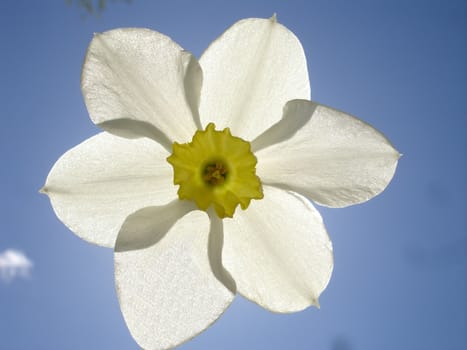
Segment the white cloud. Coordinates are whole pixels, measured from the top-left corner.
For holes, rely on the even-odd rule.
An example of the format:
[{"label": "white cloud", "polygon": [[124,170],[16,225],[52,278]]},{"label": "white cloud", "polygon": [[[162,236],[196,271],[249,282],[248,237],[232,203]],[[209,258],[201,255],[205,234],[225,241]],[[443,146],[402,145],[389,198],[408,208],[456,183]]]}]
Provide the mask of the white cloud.
[{"label": "white cloud", "polygon": [[8,282],[14,279],[14,278],[21,277],[25,278],[29,276],[33,266],[33,262],[27,258],[25,254],[20,251],[12,249],[8,249],[1,253],[0,254],[0,280]]}]

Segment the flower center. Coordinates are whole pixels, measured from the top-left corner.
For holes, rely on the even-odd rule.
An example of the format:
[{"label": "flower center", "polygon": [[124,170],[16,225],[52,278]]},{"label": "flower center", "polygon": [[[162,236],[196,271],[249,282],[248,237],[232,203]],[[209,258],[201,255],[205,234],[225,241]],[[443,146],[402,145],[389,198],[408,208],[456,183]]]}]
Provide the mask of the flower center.
[{"label": "flower center", "polygon": [[221,131],[216,131],[213,122],[203,131],[197,130],[190,143],[183,144],[173,143],[173,153],[166,159],[174,168],[174,184],[179,185],[178,195],[180,199],[193,200],[201,210],[207,210],[212,205],[220,218],[232,217],[238,204],[244,210],[249,206],[251,199],[262,199],[263,195],[260,179],[256,175],[256,158],[251,151],[250,143],[240,138],[232,136],[228,128]]},{"label": "flower center", "polygon": [[207,164],[204,169],[203,176],[203,180],[204,180],[206,184],[214,186],[223,184],[225,182],[228,172],[228,170],[226,166],[221,162],[214,162],[216,163]]}]

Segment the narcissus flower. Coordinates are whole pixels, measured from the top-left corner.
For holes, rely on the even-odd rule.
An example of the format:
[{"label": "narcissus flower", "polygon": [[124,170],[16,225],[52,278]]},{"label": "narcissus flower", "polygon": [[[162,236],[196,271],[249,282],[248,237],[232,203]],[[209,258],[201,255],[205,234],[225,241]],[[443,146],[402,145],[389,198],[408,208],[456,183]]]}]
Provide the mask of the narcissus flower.
[{"label": "narcissus flower", "polygon": [[267,309],[276,312],[293,312],[318,304],[318,297],[328,284],[333,266],[332,246],[320,215],[308,199],[328,207],[342,207],[366,201],[384,190],[394,174],[399,154],[382,134],[355,117],[311,101],[306,59],[301,45],[293,33],[273,19],[246,19],[235,24],[210,45],[199,61],[164,34],[145,29],[118,29],[95,35],[87,52],[82,73],[82,91],[92,121],[104,131],[65,153],[52,168],[42,192],[48,193],[57,216],[76,234],[89,242],[114,248],[116,286],[123,315],[133,337],[143,349],[166,349],[179,345],[204,330],[224,312],[237,293]]}]

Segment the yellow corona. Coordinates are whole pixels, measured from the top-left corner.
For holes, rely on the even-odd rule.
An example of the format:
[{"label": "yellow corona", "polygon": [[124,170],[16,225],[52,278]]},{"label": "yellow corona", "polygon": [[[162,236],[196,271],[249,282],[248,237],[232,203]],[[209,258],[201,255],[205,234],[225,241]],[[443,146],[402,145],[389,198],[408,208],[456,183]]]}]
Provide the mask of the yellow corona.
[{"label": "yellow corona", "polygon": [[244,210],[249,206],[251,199],[263,199],[263,194],[260,180],[256,175],[256,166],[257,160],[251,151],[250,143],[238,137],[232,136],[228,127],[221,131],[217,131],[214,124],[210,123],[204,131],[197,130],[190,143],[181,144],[174,142],[173,147],[173,154],[166,159],[173,166],[174,174],[174,184],[179,186],[178,193],[179,199],[193,200],[200,209],[205,211],[212,205],[220,218],[233,217],[235,210],[238,205]]}]

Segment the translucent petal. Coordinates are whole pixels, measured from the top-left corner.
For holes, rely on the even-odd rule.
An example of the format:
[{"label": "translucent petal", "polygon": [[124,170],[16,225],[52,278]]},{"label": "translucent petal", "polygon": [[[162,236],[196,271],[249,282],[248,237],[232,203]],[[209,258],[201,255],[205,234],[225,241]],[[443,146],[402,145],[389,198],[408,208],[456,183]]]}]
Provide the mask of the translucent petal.
[{"label": "translucent petal", "polygon": [[145,138],[132,140],[114,136],[107,133],[101,133],[89,139],[65,153],[55,164],[49,174],[43,190],[50,197],[53,208],[61,221],[80,237],[92,243],[113,248],[119,228],[127,216],[137,210],[147,206],[165,204],[176,198],[176,189],[172,182],[172,169],[165,159],[168,155],[165,149],[153,141]]},{"label": "translucent petal", "polygon": [[320,215],[307,199],[299,195],[264,185],[264,200],[252,201],[247,211],[237,211],[233,219],[224,219],[225,236],[224,243],[224,265],[234,278],[239,292],[247,298],[274,312],[292,312],[301,310],[311,305],[318,305],[318,297],[328,283],[333,267],[332,246],[324,226]]},{"label": "translucent petal", "polygon": [[[173,217],[169,220],[161,214],[161,208],[147,208],[127,218],[117,239],[115,255],[115,268],[116,286],[122,312],[130,332],[139,345],[146,350],[172,348],[190,339],[204,330],[218,318],[230,304],[236,290],[232,291],[218,280],[222,275],[217,273],[222,271],[221,260],[222,237],[211,237],[220,231],[210,229],[208,216],[202,211],[193,211],[181,218]],[[124,250],[133,235],[150,238],[150,232],[158,239],[152,239],[153,244],[141,249]],[[187,209],[173,209],[166,212],[175,211],[181,213]],[[177,205],[184,205],[180,200]],[[234,288],[230,281],[228,286]],[[140,229],[146,233],[141,234]]]},{"label": "translucent petal", "polygon": [[220,130],[228,126],[234,135],[250,141],[281,119],[283,105],[289,100],[299,98],[310,99],[310,91],[306,59],[301,44],[292,32],[276,21],[274,17],[270,19],[247,19],[237,22],[212,43],[201,57],[200,62],[204,76],[200,109],[203,126],[213,121]]},{"label": "translucent petal", "polygon": [[159,132],[152,135],[162,134],[169,140],[183,142],[190,139],[199,123],[198,107],[202,76],[202,72],[196,59],[165,35],[147,29],[125,28],[96,34],[89,46],[83,67],[81,82],[84,98],[91,118],[97,125],[104,123],[103,127],[109,127],[109,120],[129,119],[152,124]]},{"label": "translucent petal", "polygon": [[284,120],[302,120],[303,127],[285,137],[269,134],[266,140],[262,140],[262,146],[268,144],[272,146],[261,149],[254,154],[258,157],[257,172],[263,183],[271,184],[303,194],[320,204],[333,207],[342,207],[366,201],[383,191],[393,177],[400,156],[385,136],[366,123],[354,117],[331,108],[308,101],[299,100],[290,102],[285,110]]}]

